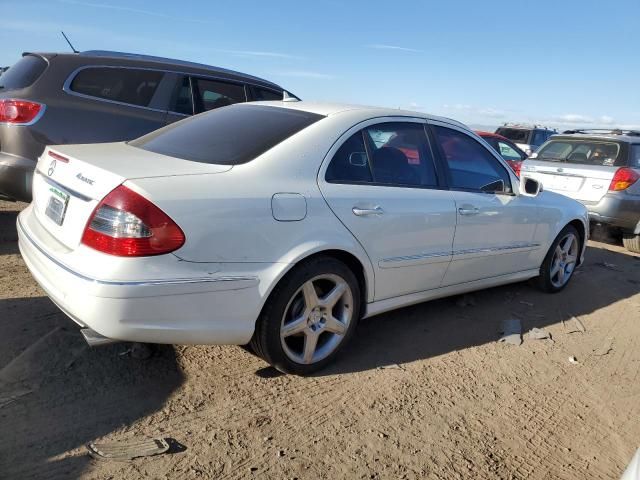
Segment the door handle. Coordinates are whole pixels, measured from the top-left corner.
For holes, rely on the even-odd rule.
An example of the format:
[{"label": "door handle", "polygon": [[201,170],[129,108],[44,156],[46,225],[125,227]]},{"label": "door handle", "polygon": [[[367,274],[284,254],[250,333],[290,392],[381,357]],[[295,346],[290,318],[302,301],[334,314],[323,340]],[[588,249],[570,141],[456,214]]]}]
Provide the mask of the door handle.
[{"label": "door handle", "polygon": [[470,216],[477,215],[479,214],[479,210],[476,206],[471,208],[459,208],[458,210],[459,214],[465,216]]},{"label": "door handle", "polygon": [[376,206],[375,208],[369,209],[354,207],[352,208],[352,212],[357,216],[363,216],[380,215],[384,213],[384,211],[380,206]]}]

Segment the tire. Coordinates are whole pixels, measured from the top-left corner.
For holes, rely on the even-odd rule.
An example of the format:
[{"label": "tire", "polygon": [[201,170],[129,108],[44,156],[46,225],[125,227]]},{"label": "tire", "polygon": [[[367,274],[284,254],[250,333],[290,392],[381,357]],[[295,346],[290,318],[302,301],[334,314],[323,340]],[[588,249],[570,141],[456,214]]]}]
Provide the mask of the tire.
[{"label": "tire", "polygon": [[317,256],[295,267],[280,281],[271,294],[260,315],[250,344],[255,353],[282,373],[308,375],[322,368],[332,361],[350,340],[356,328],[361,309],[361,296],[359,284],[353,272],[343,263],[333,257]]},{"label": "tire", "polygon": [[630,234],[623,234],[623,244],[625,248],[631,252],[636,253],[640,253],[640,235]]},{"label": "tire", "polygon": [[540,268],[540,275],[535,280],[536,286],[541,290],[548,293],[558,293],[566,287],[571,279],[579,258],[582,247],[582,243],[578,232],[574,226],[567,225],[558,235],[551,246]]}]

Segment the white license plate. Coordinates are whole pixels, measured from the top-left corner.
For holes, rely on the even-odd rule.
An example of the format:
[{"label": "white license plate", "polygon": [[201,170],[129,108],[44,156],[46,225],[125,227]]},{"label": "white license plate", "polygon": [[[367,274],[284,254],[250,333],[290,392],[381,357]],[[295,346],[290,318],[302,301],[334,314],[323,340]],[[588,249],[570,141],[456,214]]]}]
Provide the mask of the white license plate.
[{"label": "white license plate", "polygon": [[553,176],[549,186],[549,188],[554,189],[568,191],[574,191],[579,189],[582,179],[577,177],[561,176]]},{"label": "white license plate", "polygon": [[60,226],[63,224],[69,200],[69,194],[55,187],[50,187],[49,190],[51,194],[48,201],[45,213],[53,222]]}]

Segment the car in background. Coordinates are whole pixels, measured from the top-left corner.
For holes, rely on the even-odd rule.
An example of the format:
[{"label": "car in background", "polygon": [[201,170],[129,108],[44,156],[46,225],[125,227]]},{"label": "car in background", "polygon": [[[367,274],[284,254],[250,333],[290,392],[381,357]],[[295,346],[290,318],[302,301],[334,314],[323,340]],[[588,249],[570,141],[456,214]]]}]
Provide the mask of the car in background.
[{"label": "car in background", "polygon": [[0,198],[30,202],[33,170],[46,145],[97,143],[130,140],[174,122],[195,114],[236,103],[260,100],[278,100],[291,96],[276,84],[250,75],[207,65],[151,56],[105,51],[89,51],[80,53],[25,53],[21,59],[0,77]]},{"label": "car in background", "polygon": [[545,189],[557,192],[582,202],[588,209],[592,223],[597,223],[617,229],[622,233],[624,246],[632,252],[640,253],[640,131],[590,129],[592,130],[571,130],[555,136],[524,162],[521,175],[537,179],[542,183]]},{"label": "car in background", "polygon": [[55,303],[84,329],[90,342],[115,340],[177,344],[245,344],[280,371],[308,375],[331,361],[353,336],[359,319],[432,299],[534,278],[542,290],[553,294],[565,288],[583,257],[588,224],[587,208],[574,200],[540,189],[540,183],[530,178],[519,181],[504,159],[465,126],[453,120],[394,109],[300,102],[261,102],[232,105],[177,122],[130,142],[48,147],[40,159],[34,178],[34,200],[18,217],[19,246],[29,270]]},{"label": "car in background", "polygon": [[496,129],[495,133],[507,138],[513,142],[529,156],[541,145],[553,135],[557,133],[557,130],[538,125],[534,125],[511,123],[505,123],[504,125]]},{"label": "car in background", "polygon": [[522,162],[527,158],[527,154],[523,151],[514,143],[505,137],[497,134],[484,131],[476,131],[475,133],[481,137],[503,157],[519,178]]}]

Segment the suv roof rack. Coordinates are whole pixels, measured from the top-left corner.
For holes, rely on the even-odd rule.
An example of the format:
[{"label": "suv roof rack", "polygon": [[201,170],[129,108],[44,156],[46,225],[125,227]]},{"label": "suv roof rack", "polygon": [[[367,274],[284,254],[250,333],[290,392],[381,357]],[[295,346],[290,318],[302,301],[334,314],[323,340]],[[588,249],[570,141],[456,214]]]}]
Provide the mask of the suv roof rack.
[{"label": "suv roof rack", "polygon": [[557,132],[556,128],[551,128],[543,125],[537,124],[532,124],[513,122],[504,122],[503,125],[504,127],[521,128],[535,129],[536,128],[548,130]]},{"label": "suv roof rack", "polygon": [[640,131],[636,130],[626,129],[605,129],[592,128],[588,129],[573,129],[564,131],[563,134],[604,134],[617,135],[636,136],[640,136]]}]

